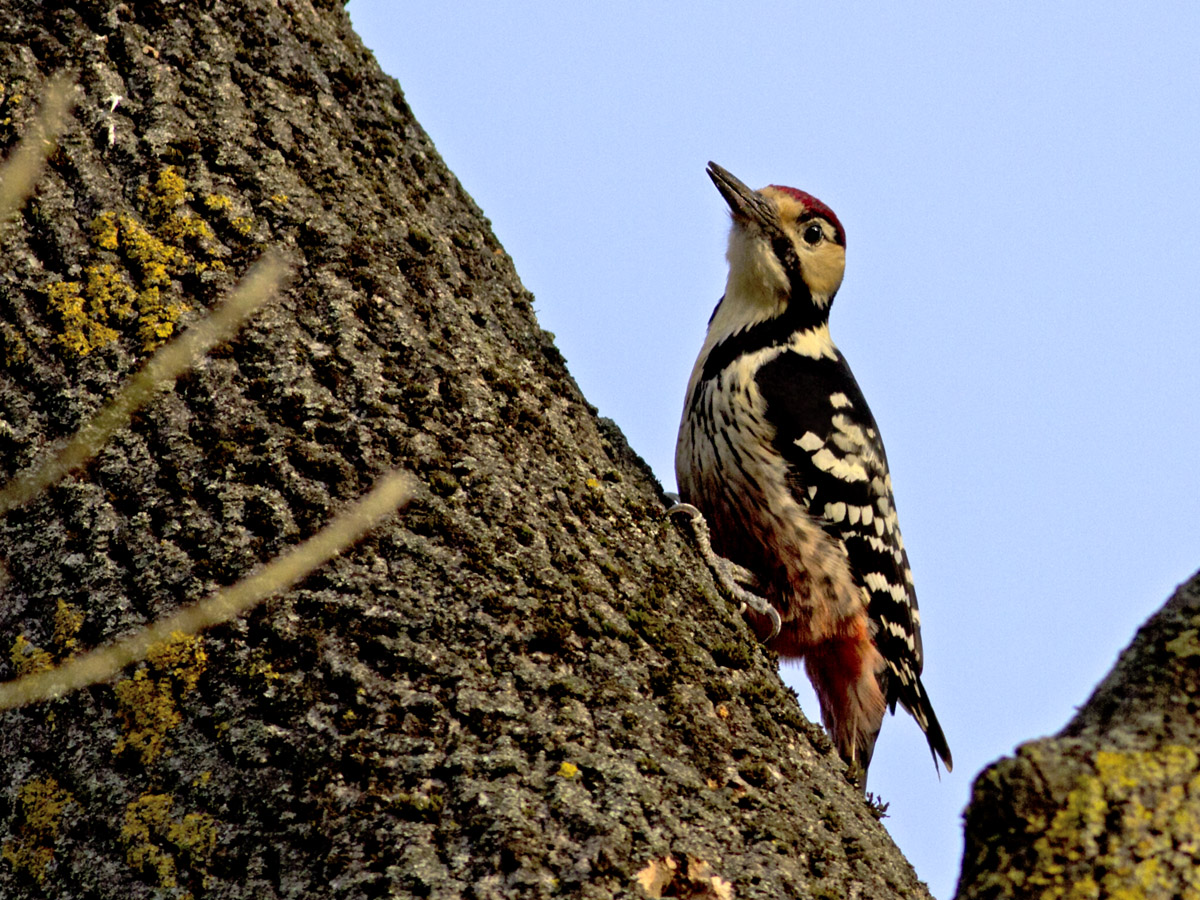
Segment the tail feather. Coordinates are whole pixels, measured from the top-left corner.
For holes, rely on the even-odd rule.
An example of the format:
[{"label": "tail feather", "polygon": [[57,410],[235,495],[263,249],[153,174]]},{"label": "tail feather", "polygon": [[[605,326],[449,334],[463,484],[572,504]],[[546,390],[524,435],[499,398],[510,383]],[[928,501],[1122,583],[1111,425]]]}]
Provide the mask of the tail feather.
[{"label": "tail feather", "polygon": [[948,772],[952,772],[952,756],[947,741],[928,696],[918,676],[913,685],[912,697],[899,696],[900,702],[913,717],[926,736],[936,768],[939,757]]}]

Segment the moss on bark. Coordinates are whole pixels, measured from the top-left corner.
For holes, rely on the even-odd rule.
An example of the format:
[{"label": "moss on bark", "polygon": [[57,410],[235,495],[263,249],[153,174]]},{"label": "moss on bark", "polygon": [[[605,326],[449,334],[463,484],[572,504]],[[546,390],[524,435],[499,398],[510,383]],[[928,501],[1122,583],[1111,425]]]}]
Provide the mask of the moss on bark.
[{"label": "moss on bark", "polygon": [[[407,510],[283,597],[204,637],[202,674],[186,683],[161,658],[109,685],[4,715],[0,816],[13,843],[0,872],[1,895],[294,897],[626,895],[652,860],[746,897],[922,897],[926,894],[737,615],[702,579],[688,548],[664,519],[659,486],[619,433],[582,398],[490,227],[334,4],[300,2],[47,4],[1,0],[0,148],[18,139],[47,76],[66,67],[79,74],[72,121],[20,221],[4,227],[0,267],[0,477],[12,477],[94,412],[157,343],[211,305],[267,246],[284,247],[297,273],[283,296],[152,404],[86,468],[0,521],[0,646],[56,647],[60,603],[82,612],[71,647],[92,647],[226,584],[309,535],[389,468],[411,470],[424,487]],[[31,785],[53,785],[54,815],[32,832]]]}]

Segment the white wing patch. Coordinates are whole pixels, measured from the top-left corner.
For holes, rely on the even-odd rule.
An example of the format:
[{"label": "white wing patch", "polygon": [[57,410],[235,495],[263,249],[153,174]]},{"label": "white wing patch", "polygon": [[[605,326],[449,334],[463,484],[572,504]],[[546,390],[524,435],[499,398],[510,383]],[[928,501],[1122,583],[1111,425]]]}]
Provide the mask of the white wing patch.
[{"label": "white wing patch", "polygon": [[837,458],[828,448],[824,447],[812,455],[812,461],[819,469],[840,479],[847,482],[868,481],[868,476],[866,469],[858,462],[856,456],[845,460]]},{"label": "white wing patch", "polygon": [[[863,581],[870,590],[889,593],[898,604],[907,605],[908,593],[904,586],[891,583],[883,574],[876,572],[867,572],[863,577]],[[902,632],[899,636],[903,636]]]},{"label": "white wing patch", "polygon": [[834,523],[839,523],[846,517],[847,511],[847,504],[843,502],[838,502],[831,504],[826,504],[824,508],[824,516],[830,521]]},{"label": "white wing patch", "polygon": [[825,442],[812,432],[808,431],[799,439],[795,442],[799,447],[807,452],[811,453],[823,447]]}]

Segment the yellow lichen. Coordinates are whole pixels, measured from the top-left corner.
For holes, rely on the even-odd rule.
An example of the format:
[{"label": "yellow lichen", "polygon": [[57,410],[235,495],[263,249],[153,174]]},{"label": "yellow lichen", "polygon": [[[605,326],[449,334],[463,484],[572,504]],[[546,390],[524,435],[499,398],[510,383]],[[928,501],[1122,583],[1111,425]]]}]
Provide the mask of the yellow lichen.
[{"label": "yellow lichen", "polygon": [[[201,243],[213,240],[215,236],[211,228],[203,219],[193,214],[177,214],[167,218],[162,226],[161,233],[164,239],[178,244],[186,242]],[[205,263],[200,262],[196,264],[202,272]]]},{"label": "yellow lichen", "polygon": [[159,288],[151,287],[140,293],[138,298],[139,320],[139,336],[146,351],[154,350],[172,336],[179,317],[188,308],[184,304],[167,302],[162,300]]},{"label": "yellow lichen", "polygon": [[174,167],[168,166],[160,172],[152,187],[144,186],[139,189],[139,197],[145,205],[148,215],[153,219],[165,219],[171,215],[192,196],[186,189],[186,182]]},{"label": "yellow lichen", "polygon": [[[209,193],[196,205],[203,215],[190,207],[193,197],[181,172],[168,166],[138,190],[138,214],[108,210],[100,212],[91,222],[91,242],[107,258],[85,265],[81,281],[57,280],[44,288],[52,318],[62,325],[52,339],[65,355],[81,358],[120,339],[122,335],[135,335],[142,353],[150,353],[174,337],[190,305],[181,293],[179,280],[227,269],[215,231],[205,217],[217,216],[224,228],[247,238],[254,230],[254,218],[233,215],[234,202],[228,195]],[[27,342],[10,326],[0,325],[0,362],[10,367],[19,364],[27,354]],[[286,205],[287,196],[277,194],[271,201]]]},{"label": "yellow lichen", "polygon": [[53,638],[59,659],[68,657],[74,653],[77,642],[76,637],[84,621],[84,613],[60,598],[57,602],[54,620],[54,629]]},{"label": "yellow lichen", "polygon": [[185,693],[195,688],[207,665],[207,654],[204,648],[202,637],[175,631],[170,635],[169,639],[150,648],[147,654],[147,661],[155,669],[171,678],[180,685]]},{"label": "yellow lichen", "polygon": [[122,722],[123,732],[112,750],[117,755],[130,751],[138,753],[145,764],[152,763],[163,754],[168,733],[182,721],[169,681],[150,678],[145,669],[136,671],[131,678],[120,681],[114,687],[118,704],[118,715]]},{"label": "yellow lichen", "polygon": [[136,293],[122,272],[114,265],[107,263],[101,263],[89,266],[85,270],[86,280],[83,292],[93,316],[97,317],[102,316],[109,321],[114,317],[121,319],[133,318]]},{"label": "yellow lichen", "polygon": [[232,199],[226,195],[218,194],[209,194],[204,197],[203,202],[206,208],[214,212],[228,212],[232,207]]},{"label": "yellow lichen", "polygon": [[92,223],[93,240],[100,249],[116,251],[119,245],[119,239],[118,216],[112,212],[105,212],[97,216]]},{"label": "yellow lichen", "polygon": [[[218,213],[224,218],[227,226],[244,238],[249,235],[253,229],[254,221],[252,217],[246,216],[234,215],[234,203],[229,196],[222,194],[207,194],[203,200],[204,207],[211,213]],[[209,261],[209,265],[214,268],[224,268],[220,260],[213,259]],[[208,237],[212,236],[210,231]]]},{"label": "yellow lichen", "polygon": [[191,860],[205,861],[215,848],[217,835],[215,822],[210,815],[194,812],[186,814],[180,822],[174,822],[169,825],[166,838]]},{"label": "yellow lichen", "polygon": [[[111,324],[110,317],[136,318],[138,336],[143,352],[150,352],[172,337],[188,304],[175,294],[172,278],[200,274],[210,269],[225,270],[225,262],[218,257],[213,230],[205,220],[186,206],[192,197],[181,174],[174,167],[166,167],[150,185],[140,188],[139,197],[148,225],[128,214],[107,211],[96,216],[91,225],[93,242],[99,249],[118,253],[134,277],[132,282],[115,266],[109,263],[92,266],[87,270],[89,279],[83,294],[88,301],[92,319],[105,327]],[[76,352],[97,346],[95,339],[80,340],[80,326],[60,340]],[[233,202],[223,195],[209,194],[203,199],[206,209],[227,214]],[[110,329],[104,336],[113,341],[118,334]],[[239,231],[236,219],[231,225]]]},{"label": "yellow lichen", "polygon": [[122,215],[119,219],[120,242],[125,258],[139,270],[142,285],[146,287],[169,287],[172,275],[187,272],[193,264],[191,256],[181,248],[166,243],[153,235],[144,227],[130,216]]},{"label": "yellow lichen", "polygon": [[564,761],[561,764],[557,773],[560,777],[570,780],[579,777],[580,773],[579,767],[569,761]]},{"label": "yellow lichen", "polygon": [[174,302],[163,298],[162,291],[171,289],[171,276],[195,271],[195,260],[181,248],[166,243],[153,235],[131,217],[122,215],[119,219],[120,244],[126,259],[139,272],[142,289],[137,295],[138,331],[144,351],[151,351],[171,337],[178,319],[188,307],[181,301]]},{"label": "yellow lichen", "polygon": [[26,360],[28,353],[27,344],[18,331],[9,323],[0,321],[0,361],[6,369],[11,369]]},{"label": "yellow lichen", "polygon": [[0,106],[6,107],[4,117],[0,119],[0,126],[7,126],[12,124],[12,112],[21,102],[24,98],[24,95],[15,91],[9,95],[7,92],[10,87],[0,82]]},{"label": "yellow lichen", "polygon": [[160,888],[177,888],[180,867],[187,867],[202,877],[216,844],[217,832],[213,818],[205,813],[191,812],[176,820],[171,816],[174,800],[170,794],[145,794],[127,805],[121,835],[126,851],[126,861],[133,868],[152,879]]},{"label": "yellow lichen", "polygon": [[40,883],[44,881],[47,867],[52,860],[64,809],[74,799],[70,793],[62,789],[52,776],[33,779],[22,785],[17,794],[18,808],[12,829],[13,836],[3,843],[2,856],[13,868]]},{"label": "yellow lichen", "polygon": [[[135,292],[119,270],[111,264],[94,264],[85,270],[86,279],[82,287],[79,282],[54,282],[47,287],[46,292],[50,307],[62,322],[64,330],[55,337],[57,341],[70,355],[83,356],[116,340],[120,334],[111,325],[115,319],[127,319],[132,317]],[[107,241],[109,236],[104,232],[103,239]]]},{"label": "yellow lichen", "polygon": [[1187,629],[1181,633],[1173,640],[1165,644],[1165,649],[1177,657],[1185,659],[1191,657],[1200,656],[1200,633],[1195,629]]},{"label": "yellow lichen", "polygon": [[1037,861],[1026,883],[1040,889],[1041,900],[1083,900],[1096,897],[1200,900],[1200,873],[1194,864],[1200,841],[1200,757],[1186,746],[1167,746],[1152,752],[1097,752],[1093,772],[1081,776],[1046,829],[1033,843]]},{"label": "yellow lichen", "polygon": [[264,656],[255,656],[247,665],[239,667],[238,672],[253,678],[260,678],[269,683],[283,677],[274,669],[270,660]]},{"label": "yellow lichen", "polygon": [[151,648],[147,655],[148,668],[139,669],[132,677],[119,681],[114,688],[118,704],[117,714],[122,723],[122,735],[112,749],[114,755],[130,752],[137,753],[145,765],[155,761],[165,752],[168,735],[183,719],[178,709],[178,699],[195,688],[206,667],[207,657],[200,637],[174,632],[168,640]]},{"label": "yellow lichen", "polygon": [[16,669],[19,676],[50,670],[54,664],[53,659],[49,653],[33,644],[23,635],[19,635],[14,641],[10,649],[10,660]]},{"label": "yellow lichen", "polygon": [[82,295],[80,283],[59,281],[46,286],[46,295],[51,310],[55,313],[62,323],[62,330],[54,339],[71,355],[82,357],[115,341],[119,333],[106,325],[103,317],[97,318],[90,315]]}]

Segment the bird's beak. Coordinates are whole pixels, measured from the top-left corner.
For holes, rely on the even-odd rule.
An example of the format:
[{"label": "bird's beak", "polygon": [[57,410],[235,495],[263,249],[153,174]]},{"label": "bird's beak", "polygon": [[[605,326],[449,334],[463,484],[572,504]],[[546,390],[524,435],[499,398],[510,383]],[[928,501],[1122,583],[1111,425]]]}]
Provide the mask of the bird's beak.
[{"label": "bird's beak", "polygon": [[753,222],[765,228],[777,229],[779,225],[778,213],[774,203],[751,189],[727,170],[715,163],[710,161],[707,168],[707,173],[729,206],[735,221]]}]

